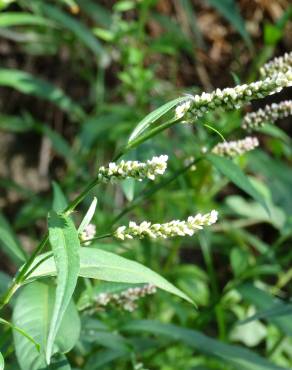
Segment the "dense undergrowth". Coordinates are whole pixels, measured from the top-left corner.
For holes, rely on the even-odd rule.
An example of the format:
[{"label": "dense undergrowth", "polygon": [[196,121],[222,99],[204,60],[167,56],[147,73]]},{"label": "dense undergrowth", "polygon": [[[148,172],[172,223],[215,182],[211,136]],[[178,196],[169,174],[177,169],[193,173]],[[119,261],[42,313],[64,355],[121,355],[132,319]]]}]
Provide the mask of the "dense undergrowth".
[{"label": "dense undergrowth", "polygon": [[291,240],[292,234],[291,102],[292,69],[291,38],[291,9],[285,1],[274,1],[256,6],[253,1],[157,1],[153,0],[100,2],[89,0],[37,1],[0,1],[1,96],[0,113],[0,254],[0,290],[1,298],[0,327],[0,369],[37,370],[41,369],[194,370],[215,369],[256,370],[292,368]]}]

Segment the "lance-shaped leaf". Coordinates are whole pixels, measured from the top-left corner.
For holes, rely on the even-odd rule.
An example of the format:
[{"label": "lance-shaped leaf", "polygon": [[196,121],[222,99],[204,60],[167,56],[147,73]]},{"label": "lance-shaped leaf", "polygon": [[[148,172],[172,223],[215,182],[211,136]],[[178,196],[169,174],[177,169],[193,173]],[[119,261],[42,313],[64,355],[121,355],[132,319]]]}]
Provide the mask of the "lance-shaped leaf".
[{"label": "lance-shaped leaf", "polygon": [[47,363],[50,363],[50,358],[53,352],[54,341],[62,319],[71,299],[75,289],[79,272],[80,261],[79,258],[79,253],[80,245],[77,231],[72,221],[69,217],[52,212],[49,217],[49,238],[52,249],[57,272],[57,280],[56,297],[48,337],[46,352],[46,357]]},{"label": "lance-shaped leaf", "polygon": [[[192,303],[193,303],[189,297],[160,275],[147,267],[141,264],[112,253],[97,249],[83,247],[80,250],[80,268],[79,275],[83,277],[98,279],[106,281],[137,284],[135,283],[147,283],[152,284],[161,289],[178,296]],[[38,265],[39,261],[43,259],[47,256],[43,254],[36,259],[31,269],[32,273],[28,277],[28,279],[53,275],[56,275],[56,266],[52,257],[48,257],[45,261]]]},{"label": "lance-shaped leaf", "polygon": [[149,114],[139,122],[131,134],[129,138],[128,143],[130,143],[133,141],[152,125],[155,122],[172,109],[179,104],[183,103],[185,101],[189,100],[189,97],[179,97],[179,98],[172,100],[169,102],[158,108]]}]

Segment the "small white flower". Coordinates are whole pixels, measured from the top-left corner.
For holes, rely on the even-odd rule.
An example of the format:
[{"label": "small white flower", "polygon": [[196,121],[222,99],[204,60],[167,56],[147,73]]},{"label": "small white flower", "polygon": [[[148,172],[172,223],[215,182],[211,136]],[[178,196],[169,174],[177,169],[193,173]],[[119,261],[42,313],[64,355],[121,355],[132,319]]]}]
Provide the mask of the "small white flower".
[{"label": "small white flower", "polygon": [[96,234],[96,227],[95,225],[90,223],[90,224],[87,225],[80,235],[80,239],[83,243],[84,241],[84,245],[90,245],[90,240],[94,238]]},{"label": "small white flower", "polygon": [[184,235],[192,236],[196,231],[201,229],[205,226],[211,225],[217,221],[218,215],[217,211],[214,210],[204,215],[198,214],[195,216],[189,216],[186,221],[174,220],[167,223],[161,224],[152,224],[149,222],[144,221],[139,225],[132,221],[130,221],[128,227],[123,226],[118,228],[114,233],[115,237],[122,240],[129,239],[136,237],[140,239],[147,237],[154,239],[159,238],[166,238],[178,236],[186,236]]},{"label": "small white flower", "polygon": [[175,112],[175,116],[177,119],[181,118],[190,110],[192,103],[193,98],[189,98],[191,99],[184,101],[186,102],[181,103],[176,107]]},{"label": "small white flower", "polygon": [[256,148],[259,144],[258,139],[255,137],[246,137],[246,138],[242,140],[225,142],[217,144],[212,150],[212,152],[218,155],[223,156],[235,157],[236,156],[241,155]]}]

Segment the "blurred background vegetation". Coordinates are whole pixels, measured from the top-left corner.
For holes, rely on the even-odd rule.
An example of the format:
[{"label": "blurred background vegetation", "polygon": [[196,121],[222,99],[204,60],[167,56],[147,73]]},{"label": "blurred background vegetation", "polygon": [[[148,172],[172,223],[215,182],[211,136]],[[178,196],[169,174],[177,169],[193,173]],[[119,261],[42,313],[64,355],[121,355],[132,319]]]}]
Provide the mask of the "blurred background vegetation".
[{"label": "blurred background vegetation", "polygon": [[[114,1],[74,0],[50,1],[0,0],[0,208],[0,233],[8,232],[14,243],[23,245],[26,254],[32,251],[46,228],[46,217],[52,203],[52,181],[57,182],[69,200],[73,198],[96,173],[98,167],[109,162],[139,121],[148,113],[168,101],[186,93],[194,93],[254,81],[261,65],[274,56],[283,54],[292,48],[292,10],[289,0],[166,0]],[[155,242],[147,240],[120,244],[107,241],[97,246],[137,260],[168,278],[194,299],[198,306],[197,311],[184,302],[160,292],[149,300],[145,299],[137,311],[131,314],[117,311],[95,314],[94,321],[102,320],[112,334],[133,318],[154,319],[198,330],[220,341],[240,344],[249,348],[285,368],[292,368],[292,316],[265,316],[263,321],[255,320],[239,327],[236,323],[255,313],[273,306],[275,294],[284,308],[292,293],[291,241],[292,231],[292,167],[291,126],[288,119],[280,121],[277,126],[267,125],[259,134],[261,148],[234,161],[248,173],[253,184],[267,200],[272,211],[270,218],[257,202],[252,201],[206,162],[202,161],[188,172],[178,175],[182,166],[199,155],[202,147],[210,147],[222,139],[205,125],[213,126],[228,140],[241,137],[240,125],[243,113],[273,101],[277,102],[292,96],[290,87],[281,93],[254,103],[241,111],[207,113],[195,126],[179,125],[161,134],[132,151],[127,158],[143,160],[162,153],[170,156],[168,174],[175,179],[160,189],[126,180],[121,186],[100,187],[91,193],[98,197],[98,207],[94,219],[98,234],[103,234],[113,225],[125,224],[128,220],[161,222],[184,218],[190,214],[218,209],[220,221],[213,229],[194,238]],[[147,338],[133,356],[120,351],[99,337],[97,325],[95,337],[89,338],[85,328],[77,348],[69,357],[75,368],[128,369],[142,361],[148,369],[266,369],[262,367],[229,366],[215,357],[205,356],[184,341]],[[3,282],[20,266],[23,257],[7,246],[0,237],[1,278]],[[0,343],[11,357],[11,369],[17,368],[13,360],[13,347],[5,339],[6,328],[2,328]],[[119,360],[109,356],[97,367],[97,356],[110,351],[121,354]],[[90,205],[91,197],[81,207],[85,210]],[[137,340],[130,334],[125,334],[133,341]]]}]

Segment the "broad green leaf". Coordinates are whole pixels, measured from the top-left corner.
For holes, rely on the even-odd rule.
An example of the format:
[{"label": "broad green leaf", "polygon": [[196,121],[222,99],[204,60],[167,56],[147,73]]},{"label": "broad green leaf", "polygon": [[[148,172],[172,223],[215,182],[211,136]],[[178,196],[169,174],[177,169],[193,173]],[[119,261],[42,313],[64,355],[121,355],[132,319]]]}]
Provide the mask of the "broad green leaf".
[{"label": "broad green leaf", "polygon": [[[83,247],[80,250],[80,267],[79,276],[107,281],[127,283],[150,283],[161,289],[178,296],[189,302],[193,303],[189,297],[161,276],[145,266],[115,254],[98,249]],[[28,279],[46,276],[55,275],[56,271],[55,263],[53,258],[48,258],[33,271],[31,275],[30,274]],[[35,262],[35,266],[41,258],[45,258],[42,254]]]},{"label": "broad green leaf", "polygon": [[99,58],[105,58],[106,54],[104,49],[98,40],[93,34],[90,29],[87,28],[84,23],[79,22],[78,20],[67,14],[58,8],[48,4],[42,3],[43,4],[38,4],[39,8],[43,13],[47,17],[57,22],[63,27],[69,30],[85,45]]},{"label": "broad green leaf", "polygon": [[84,113],[80,107],[67,96],[65,94],[61,89],[53,85],[48,82],[34,76],[26,72],[14,69],[8,69],[0,68],[0,86],[4,86],[13,88],[25,94],[29,94],[37,97],[48,100],[52,102],[71,116],[72,120],[82,119],[84,117]]},{"label": "broad green leaf", "polygon": [[239,346],[226,344],[215,339],[213,339],[197,331],[180,327],[172,324],[164,324],[157,321],[147,320],[138,320],[136,321],[132,321],[124,326],[122,329],[126,331],[143,332],[151,334],[164,336],[177,342],[181,342],[188,346],[197,350],[198,351],[207,355],[221,358],[225,363],[233,365],[236,370],[279,370],[283,368],[273,364],[255,353]]},{"label": "broad green leaf", "polygon": [[248,178],[238,166],[234,162],[229,159],[219,156],[212,154],[207,154],[206,159],[210,161],[216,168],[219,171],[224,175],[232,182],[242,190],[251,196],[255,200],[261,204],[267,211],[269,214],[269,211],[265,200],[263,197],[252,184]]},{"label": "broad green leaf", "polygon": [[35,15],[30,13],[20,12],[5,12],[0,14],[0,27],[22,26],[23,25],[34,25],[47,26],[45,27],[52,25],[52,22],[45,18],[40,16]]},{"label": "broad green leaf", "polygon": [[[40,344],[40,354],[36,349],[34,345],[22,335],[14,330],[14,341],[18,362],[22,370],[32,370],[47,369],[45,358],[45,351],[50,323],[51,318],[54,305],[56,290],[53,286],[37,282],[33,282],[23,288],[17,298],[13,312],[13,324],[20,327]],[[78,340],[80,332],[80,320],[77,311],[73,302],[71,301],[67,308],[56,337],[55,343],[54,352],[65,353],[69,352]],[[56,367],[52,364],[52,368]]]},{"label": "broad green leaf", "polygon": [[22,248],[19,242],[13,232],[9,224],[3,215],[0,212],[0,246],[14,261],[18,262],[22,262],[26,260],[26,254]]},{"label": "broad green leaf", "polygon": [[48,364],[50,363],[50,359],[53,352],[54,341],[62,319],[76,287],[80,264],[79,253],[80,245],[78,235],[72,220],[68,217],[52,212],[49,216],[48,222],[49,226],[49,239],[53,253],[57,271],[57,280],[56,297],[48,338],[46,352],[46,359]]},{"label": "broad green leaf", "polygon": [[240,13],[239,7],[238,6],[236,0],[207,0],[210,5],[212,6],[228,20],[233,26],[241,35],[246,42],[250,45],[251,44],[251,40],[249,35],[245,27],[244,21]]},{"label": "broad green leaf", "polygon": [[0,353],[0,370],[4,370],[4,365],[5,365],[3,356],[1,352]]},{"label": "broad green leaf", "polygon": [[176,99],[175,99],[163,105],[152,112],[139,122],[131,134],[128,140],[128,143],[130,143],[134,140],[140,135],[152,124],[177,105],[189,99],[188,97],[181,97]]},{"label": "broad green leaf", "polygon": [[79,226],[78,230],[78,234],[82,233],[82,232],[89,224],[92,219],[93,215],[94,215],[97,203],[97,199],[95,196],[87,212],[80,225]]},{"label": "broad green leaf", "polygon": [[56,212],[60,212],[64,211],[68,204],[67,200],[62,190],[58,184],[57,182],[53,181],[52,185],[53,187],[53,204],[52,209]]},{"label": "broad green leaf", "polygon": [[[255,305],[260,311],[257,314],[257,318],[264,318],[275,325],[283,331],[286,335],[292,336],[292,305],[286,304],[282,301],[274,297],[268,293],[256,287],[252,283],[247,283],[238,287],[237,289],[244,299]],[[277,310],[280,310],[280,314],[278,313],[279,317],[276,316],[277,314]],[[284,317],[283,312],[286,313]]]}]

